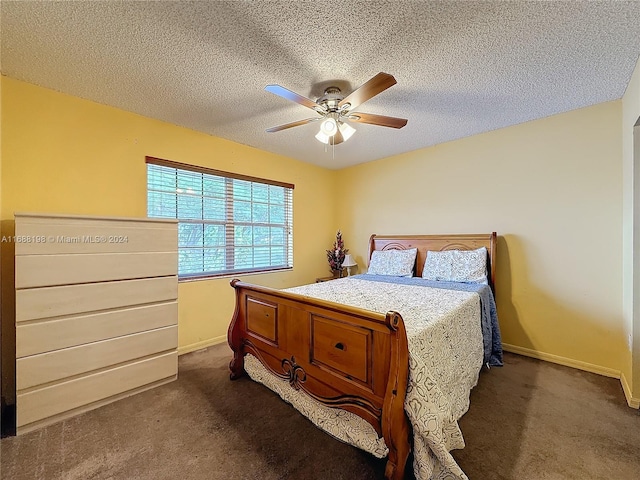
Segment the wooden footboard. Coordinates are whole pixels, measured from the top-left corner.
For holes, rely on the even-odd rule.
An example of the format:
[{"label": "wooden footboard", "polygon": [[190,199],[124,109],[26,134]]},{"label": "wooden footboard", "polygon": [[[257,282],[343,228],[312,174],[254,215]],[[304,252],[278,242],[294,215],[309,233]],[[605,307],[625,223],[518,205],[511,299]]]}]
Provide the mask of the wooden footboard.
[{"label": "wooden footboard", "polygon": [[247,352],[253,354],[273,373],[325,405],[342,408],[356,414],[369,422],[384,439],[390,450],[384,476],[390,480],[402,480],[410,447],[410,425],[404,410],[404,406],[408,377],[408,350],[406,333],[402,317],[396,312],[389,312],[385,315],[326,301],[232,280],[231,284],[236,292],[236,309],[228,331],[228,341],[234,353],[230,366],[231,380],[244,376],[244,357]]}]

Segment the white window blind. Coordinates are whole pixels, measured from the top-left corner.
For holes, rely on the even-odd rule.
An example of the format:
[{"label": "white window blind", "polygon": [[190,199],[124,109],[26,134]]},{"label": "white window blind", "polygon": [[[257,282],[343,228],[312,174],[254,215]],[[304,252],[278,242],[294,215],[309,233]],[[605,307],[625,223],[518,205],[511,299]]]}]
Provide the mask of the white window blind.
[{"label": "white window blind", "polygon": [[179,262],[178,269],[180,278],[211,276],[292,268],[293,264],[292,225],[292,201],[293,185],[180,164],[147,156],[148,217],[178,218],[178,246]]}]

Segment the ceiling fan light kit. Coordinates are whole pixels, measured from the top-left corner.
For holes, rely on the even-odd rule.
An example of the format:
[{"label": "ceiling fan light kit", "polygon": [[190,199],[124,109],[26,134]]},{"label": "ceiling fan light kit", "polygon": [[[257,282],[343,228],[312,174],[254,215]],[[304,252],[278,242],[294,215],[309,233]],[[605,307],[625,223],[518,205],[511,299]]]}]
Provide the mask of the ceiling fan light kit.
[{"label": "ceiling fan light kit", "polygon": [[[316,134],[315,138],[325,144],[337,145],[349,139],[354,134],[356,130],[346,123],[332,119],[326,119],[321,124],[320,131]],[[331,130],[327,127],[325,127],[325,123],[331,125]]]},{"label": "ceiling fan light kit", "polygon": [[360,105],[383,91],[397,83],[393,75],[381,72],[345,97],[338,87],[331,86],[325,89],[324,94],[316,102],[278,85],[266,85],[265,90],[309,108],[313,110],[322,117],[311,118],[269,128],[267,132],[271,133],[321,120],[319,132],[315,136],[317,140],[325,144],[337,145],[349,139],[357,131],[346,122],[358,122],[400,129],[407,124],[407,119],[351,111]]}]

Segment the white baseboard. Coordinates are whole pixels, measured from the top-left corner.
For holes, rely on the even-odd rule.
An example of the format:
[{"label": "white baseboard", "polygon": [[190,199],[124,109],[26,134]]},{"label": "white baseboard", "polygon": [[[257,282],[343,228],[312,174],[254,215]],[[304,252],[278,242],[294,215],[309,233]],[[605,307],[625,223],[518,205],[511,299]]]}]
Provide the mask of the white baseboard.
[{"label": "white baseboard", "polygon": [[184,346],[178,347],[178,355],[182,355],[206,348],[211,346],[216,345],[227,342],[227,335],[221,335],[223,336],[214,337],[210,339],[204,341],[198,342]]},{"label": "white baseboard", "polygon": [[503,349],[508,352],[514,353],[550,362],[609,377],[619,379],[621,383],[628,405],[633,408],[640,409],[640,399],[634,398],[628,383],[624,375],[621,371],[589,363],[560,356],[537,351],[535,350],[503,343]]}]

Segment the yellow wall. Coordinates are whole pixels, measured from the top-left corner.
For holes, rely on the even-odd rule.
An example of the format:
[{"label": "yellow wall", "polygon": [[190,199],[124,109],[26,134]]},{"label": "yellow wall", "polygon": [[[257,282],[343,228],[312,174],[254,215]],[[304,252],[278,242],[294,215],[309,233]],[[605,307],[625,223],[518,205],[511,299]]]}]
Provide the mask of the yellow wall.
[{"label": "yellow wall", "polygon": [[[5,77],[2,81],[1,210],[3,235],[11,234],[14,211],[130,216],[146,215],[146,155],[294,183],[294,271],[250,276],[249,281],[279,288],[311,282],[316,276],[328,274],[324,253],[338,227],[342,229],[347,243],[363,271],[368,237],[372,233],[453,233],[498,231],[499,237],[497,270],[497,300],[504,342],[522,351],[604,373],[623,372],[631,383],[631,355],[626,340],[631,321],[623,308],[623,170],[623,112],[640,105],[635,99],[611,102],[341,170],[331,171],[127,112],[48,90]],[[183,352],[224,339],[233,308],[233,295],[227,279],[180,283],[179,344]],[[13,275],[11,244],[2,244],[2,288],[3,322],[12,317]]]},{"label": "yellow wall", "polygon": [[[2,81],[2,185],[1,205],[3,234],[12,234],[13,212],[36,212],[146,217],[146,155],[243,174],[294,183],[294,271],[251,276],[249,281],[277,288],[312,282],[317,277],[328,273],[324,252],[331,241],[334,229],[334,180],[335,172],[197,132],[63,94],[5,77]],[[233,312],[233,292],[228,278],[179,283],[179,345],[182,352],[226,338],[226,331]],[[5,308],[2,317],[12,319],[13,284],[7,280],[13,277],[11,244],[2,243],[2,291]]]},{"label": "yellow wall", "polygon": [[353,250],[361,266],[365,266],[366,240],[370,234],[459,233],[498,232],[497,301],[504,343],[518,347],[519,351],[614,375],[624,367],[626,345],[622,315],[622,230],[621,101],[614,101],[357,166],[341,171],[339,177],[341,207],[337,222],[352,241]]},{"label": "yellow wall", "polygon": [[623,381],[628,383],[628,389],[633,392],[634,403],[640,406],[640,127],[636,127],[636,139],[634,145],[634,126],[640,118],[640,62],[639,60],[622,99],[623,109],[622,139],[623,145],[623,194],[624,198],[623,219],[623,274],[624,288],[623,301],[625,317],[625,326],[626,334],[634,337],[631,351],[624,349],[628,356],[623,375]]}]

